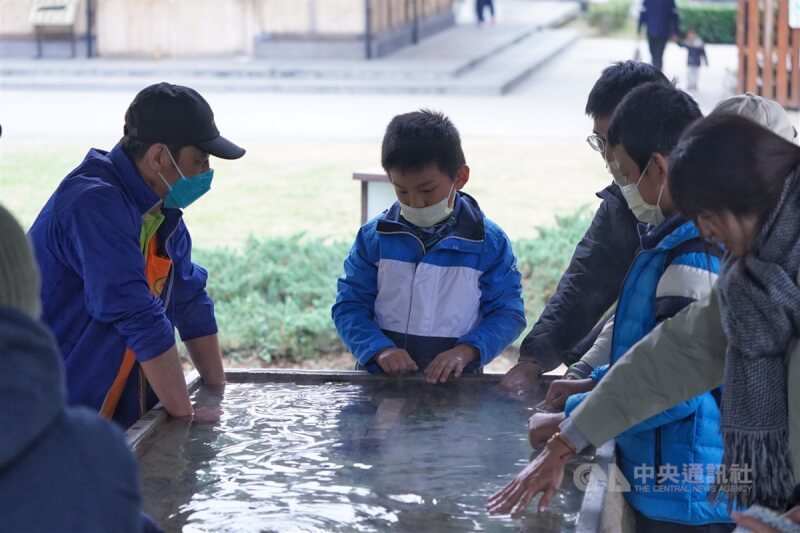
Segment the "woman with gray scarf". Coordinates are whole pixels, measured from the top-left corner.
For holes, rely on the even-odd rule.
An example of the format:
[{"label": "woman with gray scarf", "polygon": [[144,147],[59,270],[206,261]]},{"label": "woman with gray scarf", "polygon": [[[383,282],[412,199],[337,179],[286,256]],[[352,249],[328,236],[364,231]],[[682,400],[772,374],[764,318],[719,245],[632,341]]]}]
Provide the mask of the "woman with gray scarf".
[{"label": "woman with gray scarf", "polygon": [[[724,244],[730,252],[713,301],[703,303],[698,307],[717,307],[722,326],[715,326],[710,311],[695,325],[689,318],[700,313],[691,309],[674,319],[675,328],[666,325],[635,347],[618,370],[618,379],[601,391],[607,404],[627,402],[649,391],[676,390],[664,401],[657,395],[649,408],[613,423],[612,433],[646,415],[645,411],[662,409],[681,397],[697,394],[703,380],[707,386],[723,385],[722,422],[725,466],[748,465],[751,474],[745,483],[728,483],[718,489],[729,494],[739,509],[755,503],[779,510],[798,503],[798,435],[789,432],[790,425],[796,429],[800,406],[790,385],[788,355],[795,352],[800,334],[800,290],[797,285],[800,272],[800,147],[745,119],[729,115],[712,115],[689,130],[671,156],[670,187],[679,210],[693,219],[707,236]],[[561,463],[575,450],[565,447],[531,464],[529,469],[490,501],[490,506],[503,511],[512,507],[519,513],[520,499],[543,491],[548,495],[558,487],[563,470]],[[669,365],[679,368],[690,360],[698,363],[692,372],[708,373],[708,379],[684,379],[684,384],[658,386],[666,374],[654,370]],[[727,346],[721,363],[697,355],[703,345],[710,350],[720,345]],[[642,384],[620,393],[610,390],[633,378]],[[592,443],[602,443],[608,435],[593,431]],[[711,339],[718,327],[722,340]],[[799,513],[796,508],[790,516],[796,521]],[[663,363],[655,364],[655,350]],[[681,374],[688,377],[689,368],[683,367]]]},{"label": "woman with gray scarf", "polygon": [[796,484],[789,445],[786,356],[795,339],[800,338],[800,289],[796,281],[800,272],[800,148],[748,120],[739,117],[722,115],[707,119],[688,132],[675,151],[670,186],[680,211],[695,221],[702,233],[725,246],[729,253],[719,276],[719,292],[722,327],[728,342],[722,398],[722,431],[726,472],[734,465],[748,465],[752,470],[752,486],[733,482],[722,488],[739,507],[757,503],[773,508],[785,508]]}]

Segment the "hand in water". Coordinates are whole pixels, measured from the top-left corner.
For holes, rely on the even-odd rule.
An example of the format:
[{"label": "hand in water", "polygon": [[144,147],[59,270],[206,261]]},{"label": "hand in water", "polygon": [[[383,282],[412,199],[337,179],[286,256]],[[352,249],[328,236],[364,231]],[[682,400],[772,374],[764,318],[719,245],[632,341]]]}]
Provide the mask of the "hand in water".
[{"label": "hand in water", "polygon": [[503,377],[500,382],[500,387],[509,392],[517,394],[527,391],[538,389],[540,382],[540,375],[541,371],[538,365],[530,361],[522,361],[510,369]]},{"label": "hand in water", "polygon": [[479,358],[479,353],[474,347],[467,345],[457,345],[456,347],[441,353],[431,362],[425,370],[425,375],[428,383],[446,382],[451,373],[454,378],[459,378],[467,365]]},{"label": "hand in water", "polygon": [[565,464],[569,456],[573,454],[560,440],[556,439],[550,441],[541,453],[527,466],[507,485],[501,490],[491,496],[488,502],[487,509],[491,514],[504,514],[509,513],[514,517],[520,516],[532,499],[540,492],[544,493],[537,508],[540,512],[545,509],[563,481]]},{"label": "hand in water", "polygon": [[538,449],[544,447],[550,437],[558,431],[559,425],[565,418],[564,412],[559,413],[536,413],[531,416],[528,423],[528,433],[529,441],[533,447]]},{"label": "hand in water", "polygon": [[196,423],[214,423],[219,421],[222,413],[222,409],[218,407],[199,407],[194,409],[194,414],[191,420]]},{"label": "hand in water", "polygon": [[401,374],[412,371],[418,370],[418,367],[406,350],[398,348],[390,348],[383,351],[376,356],[375,361],[385,373],[392,374]]},{"label": "hand in water", "polygon": [[[749,516],[738,512],[733,512],[732,517],[738,526],[745,527],[753,533],[781,533],[781,530],[772,527],[764,522],[753,516]],[[800,532],[800,506],[796,506],[780,517],[797,524],[797,528]]]},{"label": "hand in water", "polygon": [[581,379],[583,380],[566,379],[554,380],[551,384],[548,390],[545,400],[536,406],[540,411],[555,412],[559,412],[563,411],[568,397],[575,394],[592,390],[596,383],[591,379]]}]

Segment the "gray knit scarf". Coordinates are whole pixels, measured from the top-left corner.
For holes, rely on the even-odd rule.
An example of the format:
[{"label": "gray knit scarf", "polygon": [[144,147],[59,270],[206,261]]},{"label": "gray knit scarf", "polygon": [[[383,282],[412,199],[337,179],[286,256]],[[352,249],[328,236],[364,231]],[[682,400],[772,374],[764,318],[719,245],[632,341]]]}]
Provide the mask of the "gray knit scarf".
[{"label": "gray knit scarf", "polygon": [[751,254],[743,259],[726,261],[722,268],[719,280],[722,325],[728,341],[722,402],[722,434],[724,446],[724,472],[729,479],[719,478],[712,492],[712,499],[727,492],[729,505],[748,506],[756,503],[776,509],[785,509],[794,487],[792,463],[788,441],[787,369],[785,357],[792,341],[800,336],[800,288],[796,283],[800,262],[800,178],[795,171],[786,181],[777,206],[754,239]]}]

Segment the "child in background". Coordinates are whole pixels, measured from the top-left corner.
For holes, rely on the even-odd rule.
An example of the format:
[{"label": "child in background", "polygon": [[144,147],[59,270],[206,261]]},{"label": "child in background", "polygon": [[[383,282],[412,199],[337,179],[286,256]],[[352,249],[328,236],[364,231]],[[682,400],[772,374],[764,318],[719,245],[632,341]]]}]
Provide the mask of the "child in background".
[{"label": "child in background", "polygon": [[382,165],[393,184],[398,201],[361,228],[344,266],[344,276],[338,281],[338,294],[331,312],[337,331],[360,365],[372,373],[400,374],[423,370],[429,383],[444,382],[465,372],[477,372],[510,345],[526,326],[519,273],[509,239],[498,226],[486,218],[474,198],[460,191],[466,185],[470,173],[460,143],[460,135],[450,120],[440,113],[424,110],[397,116],[388,125],[382,147]]},{"label": "child in background", "polygon": [[698,91],[699,70],[702,62],[708,67],[708,61],[703,41],[699,36],[695,29],[688,29],[685,40],[679,43],[680,46],[687,49],[687,89],[691,91]]}]

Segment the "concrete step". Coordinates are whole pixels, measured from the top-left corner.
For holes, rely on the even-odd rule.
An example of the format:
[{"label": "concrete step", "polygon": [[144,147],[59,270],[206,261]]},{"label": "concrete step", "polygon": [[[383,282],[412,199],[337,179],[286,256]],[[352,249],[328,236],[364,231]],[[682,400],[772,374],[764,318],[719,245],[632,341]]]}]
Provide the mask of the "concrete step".
[{"label": "concrete step", "polygon": [[232,70],[217,76],[208,75],[206,70],[196,72],[191,69],[159,72],[143,70],[134,75],[118,75],[111,71],[89,71],[77,76],[72,73],[60,73],[56,69],[47,74],[18,72],[11,76],[4,74],[0,77],[0,89],[13,90],[59,89],[64,90],[116,90],[135,91],[146,85],[167,79],[171,82],[191,86],[201,91],[254,92],[363,93],[393,94],[417,93],[476,95],[505,95],[529,75],[576,41],[579,36],[574,30],[541,30],[495,54],[467,70],[449,69],[449,75],[433,74],[432,65],[427,65],[428,69],[414,71],[404,62],[372,75],[354,75],[345,69],[340,76],[336,70],[328,70],[324,76],[270,76],[258,71],[251,75],[249,66],[240,70]]}]

